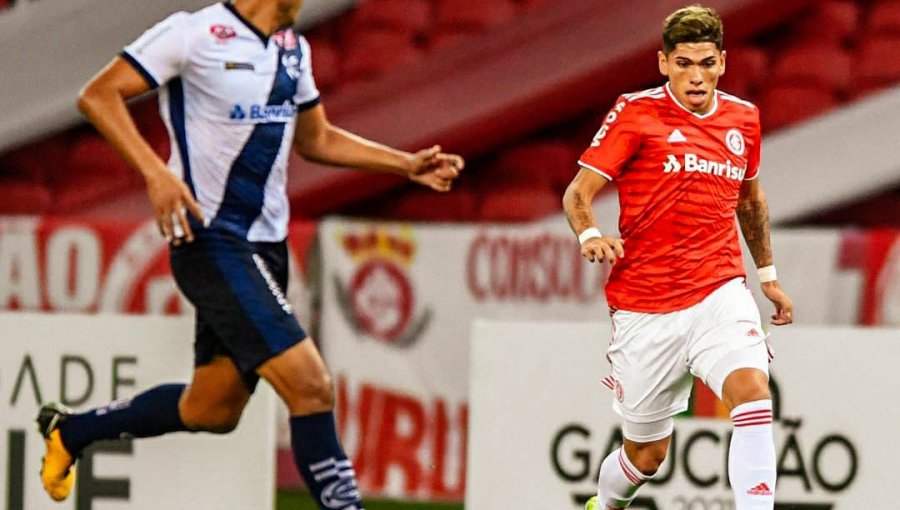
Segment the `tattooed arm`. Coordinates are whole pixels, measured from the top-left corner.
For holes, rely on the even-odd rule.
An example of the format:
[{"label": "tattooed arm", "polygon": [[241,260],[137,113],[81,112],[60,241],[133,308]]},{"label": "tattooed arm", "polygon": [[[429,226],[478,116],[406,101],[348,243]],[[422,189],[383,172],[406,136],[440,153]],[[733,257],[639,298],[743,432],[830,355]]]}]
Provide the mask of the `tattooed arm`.
[{"label": "tattooed arm", "polygon": [[[582,168],[567,188],[563,198],[563,207],[569,224],[576,236],[588,229],[597,227],[592,208],[592,202],[595,196],[608,182],[606,178],[590,170]],[[605,236],[591,238],[584,241],[581,247],[582,256],[592,262],[603,262],[608,260],[611,264],[615,264],[616,259],[624,257],[623,242],[619,239]]]},{"label": "tattooed arm", "polygon": [[[770,237],[770,225],[766,198],[759,183],[759,179],[744,181],[742,186],[737,209],[737,217],[745,240],[757,268],[773,265],[773,258]],[[791,300],[781,288],[777,280],[761,283],[762,291],[775,307],[775,313],[771,317],[771,324],[776,325],[790,324],[793,319],[793,305]]]}]

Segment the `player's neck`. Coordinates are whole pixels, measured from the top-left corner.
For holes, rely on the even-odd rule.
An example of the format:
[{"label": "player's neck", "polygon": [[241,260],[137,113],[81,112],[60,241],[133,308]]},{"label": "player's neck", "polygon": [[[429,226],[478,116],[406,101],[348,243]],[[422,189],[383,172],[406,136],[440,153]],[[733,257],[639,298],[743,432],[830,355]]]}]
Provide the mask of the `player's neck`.
[{"label": "player's neck", "polygon": [[283,3],[270,0],[234,0],[233,4],[236,10],[250,23],[263,34],[269,36],[278,29],[293,22],[293,13],[287,12],[279,5]]}]

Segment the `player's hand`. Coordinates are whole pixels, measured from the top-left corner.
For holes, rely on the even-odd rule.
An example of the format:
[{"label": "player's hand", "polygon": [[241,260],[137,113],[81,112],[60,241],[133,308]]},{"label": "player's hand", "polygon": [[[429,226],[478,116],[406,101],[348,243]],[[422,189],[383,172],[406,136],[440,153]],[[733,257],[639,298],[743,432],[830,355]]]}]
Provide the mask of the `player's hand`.
[{"label": "player's hand", "polygon": [[188,212],[202,223],[204,221],[201,209],[186,184],[166,169],[161,169],[147,175],[146,179],[148,195],[154,210],[154,215],[160,232],[166,240],[176,246],[180,245],[182,241],[191,242],[195,239],[187,217]]},{"label": "player's hand", "polygon": [[441,147],[436,145],[427,149],[420,150],[413,155],[411,162],[411,170],[409,177],[412,181],[431,188],[436,191],[445,192],[451,189],[453,181],[457,178],[464,167],[464,160],[460,156],[441,152]]},{"label": "player's hand", "polygon": [[793,305],[792,301],[780,287],[777,281],[769,281],[761,284],[761,288],[764,294],[773,304],[775,308],[775,312],[771,317],[771,324],[778,326],[790,324],[793,322]]},{"label": "player's hand", "polygon": [[610,237],[603,237],[599,238],[595,237],[586,240],[581,246],[581,252],[582,256],[591,262],[596,262],[601,263],[607,261],[614,266],[617,260],[625,257],[624,244],[621,239]]}]

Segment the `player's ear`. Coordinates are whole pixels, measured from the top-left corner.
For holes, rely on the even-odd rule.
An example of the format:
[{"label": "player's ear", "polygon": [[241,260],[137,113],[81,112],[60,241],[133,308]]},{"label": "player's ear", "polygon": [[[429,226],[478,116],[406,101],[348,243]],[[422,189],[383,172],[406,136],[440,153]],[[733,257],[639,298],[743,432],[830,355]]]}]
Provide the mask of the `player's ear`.
[{"label": "player's ear", "polygon": [[725,74],[726,66],[726,52],[727,51],[723,50],[720,53],[720,70],[719,75],[720,77],[724,75]]},{"label": "player's ear", "polygon": [[658,64],[660,73],[664,76],[668,76],[668,70],[667,57],[663,50],[658,51]]}]

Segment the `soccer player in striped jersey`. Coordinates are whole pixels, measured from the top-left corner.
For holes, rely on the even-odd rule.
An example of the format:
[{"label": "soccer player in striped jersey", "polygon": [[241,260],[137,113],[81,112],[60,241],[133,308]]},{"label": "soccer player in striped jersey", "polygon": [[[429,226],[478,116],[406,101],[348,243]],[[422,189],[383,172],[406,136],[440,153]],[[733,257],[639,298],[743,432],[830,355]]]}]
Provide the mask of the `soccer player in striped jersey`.
[{"label": "soccer player in striped jersey", "polygon": [[[776,469],[772,431],[772,406],[768,383],[769,354],[756,305],[747,286],[735,220],[736,216],[760,275],[762,291],[775,307],[772,325],[792,323],[793,304],[776,279],[769,234],[767,203],[759,183],[760,137],[759,112],[753,104],[715,89],[725,67],[722,21],[714,10],[693,5],[674,12],[664,21],[663,50],[658,53],[659,71],[669,79],[664,86],[619,97],[579,163],[581,167],[562,200],[567,217],[587,260],[613,264],[605,291],[611,310],[613,335],[608,354],[613,372],[608,384],[617,393],[612,407],[623,419],[624,446],[604,459],[600,471],[597,496],[589,501],[587,509],[623,509],[634,499],[638,488],[655,474],[666,455],[674,425],[673,416],[687,409],[693,375],[704,381],[730,410],[735,431],[730,446],[729,474],[737,510],[773,509]],[[619,238],[600,234],[591,207],[592,199],[608,182],[616,180],[620,203]]]},{"label": "soccer player in striped jersey", "polygon": [[[297,321],[286,298],[288,202],[286,191],[286,165],[291,149],[310,161],[400,175],[438,191],[448,191],[463,165],[461,157],[444,153],[436,146],[408,154],[353,135],[329,123],[313,78],[309,44],[292,29],[303,0],[237,0],[215,4],[194,13],[176,13],[147,31],[88,83],[81,94],[79,108],[117,151],[143,176],[161,234],[171,242],[170,262],[179,287],[196,308],[195,368],[191,385],[171,384],[152,388],[127,401],[76,414],[54,405],[43,406],[37,419],[47,447],[40,477],[51,498],[64,500],[71,491],[77,457],[92,442],[126,436],[145,438],[180,431],[229,432],[235,428],[260,376],[270,383],[289,409],[295,463],[320,507],[335,510],[362,510],[354,472],[337,438],[333,413],[334,393],[330,376],[314,344]],[[138,133],[124,101],[158,87],[161,113],[169,131],[172,151],[167,165]]]}]

